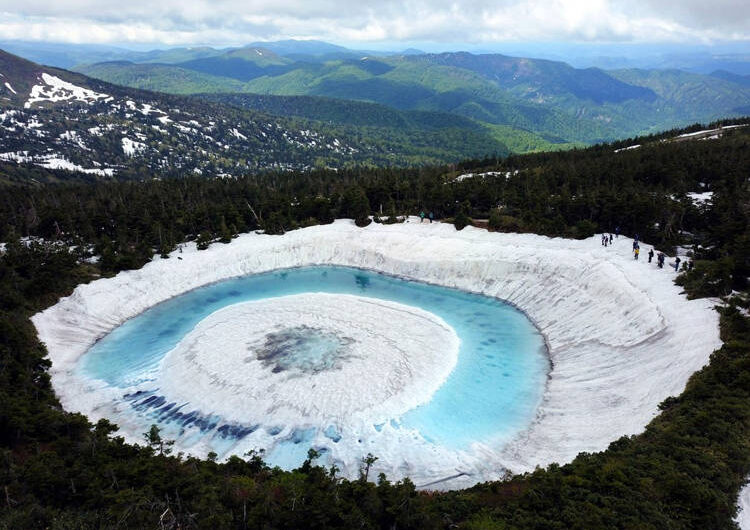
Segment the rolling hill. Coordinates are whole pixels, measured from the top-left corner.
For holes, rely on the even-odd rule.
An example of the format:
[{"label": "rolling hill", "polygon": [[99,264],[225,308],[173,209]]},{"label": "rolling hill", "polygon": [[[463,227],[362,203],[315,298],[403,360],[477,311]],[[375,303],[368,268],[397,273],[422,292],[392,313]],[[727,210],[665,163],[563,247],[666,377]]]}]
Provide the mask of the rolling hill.
[{"label": "rolling hill", "polygon": [[[251,46],[171,65],[159,65],[158,73],[149,79],[148,88],[169,92],[190,93],[195,84],[209,86],[204,92],[243,93],[284,96],[314,96],[374,103],[403,111],[413,110],[449,113],[479,122],[497,138],[514,150],[523,149],[527,142],[516,142],[513,133],[541,138],[527,145],[532,149],[587,144],[618,139],[686,125],[745,114],[750,106],[750,88],[736,78],[730,79],[671,70],[627,70],[607,71],[596,68],[575,68],[563,62],[492,54],[451,53],[353,57],[340,50],[309,44],[310,52],[318,53],[316,60],[294,58],[306,50],[298,44],[266,43],[276,50]],[[96,66],[81,67],[82,71],[103,79],[131,86],[143,86],[143,76],[137,65],[118,64],[117,68]],[[184,70],[192,70],[208,76],[193,84],[180,82],[185,78]],[[320,59],[331,53],[344,54],[336,60]]]},{"label": "rolling hill", "polygon": [[0,161],[35,165],[51,169],[69,169],[101,177],[138,178],[197,174],[209,176],[235,176],[259,171],[313,169],[317,167],[386,166],[458,161],[469,156],[507,153],[508,149],[487,130],[467,120],[459,123],[447,118],[429,125],[412,120],[410,128],[375,125],[363,127],[350,123],[328,123],[308,117],[280,117],[215,101],[125,88],[63,70],[43,66],[0,51]]}]

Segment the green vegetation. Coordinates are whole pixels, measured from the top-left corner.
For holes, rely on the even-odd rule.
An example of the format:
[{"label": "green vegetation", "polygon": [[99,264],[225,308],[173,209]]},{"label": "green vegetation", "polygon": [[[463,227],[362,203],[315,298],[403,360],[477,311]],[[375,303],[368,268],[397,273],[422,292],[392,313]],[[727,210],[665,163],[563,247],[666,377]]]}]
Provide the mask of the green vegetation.
[{"label": "green vegetation", "polygon": [[[235,92],[284,96],[317,96],[374,103],[404,111],[418,110],[448,113],[473,120],[491,128],[495,138],[515,152],[530,152],[613,140],[716,119],[746,114],[750,106],[750,88],[743,78],[699,75],[673,70],[623,70],[609,72],[594,68],[576,69],[564,63],[544,60],[510,57],[495,54],[475,55],[463,52],[406,56],[347,58],[325,61],[294,60],[251,47],[163,68],[159,82],[165,91],[187,91],[175,84],[181,68],[186,68],[226,79],[214,92]],[[105,71],[100,78],[133,86],[141,81],[134,66],[123,66],[123,74]],[[525,131],[517,142],[502,132],[507,129]],[[312,99],[298,100],[316,106]]]},{"label": "green vegetation", "polygon": [[[737,494],[750,470],[750,326],[748,297],[750,213],[750,130],[738,128],[712,141],[660,142],[658,136],[580,150],[470,161],[457,166],[267,174],[219,181],[193,178],[104,183],[27,184],[3,187],[0,197],[0,239],[8,244],[0,256],[0,450],[2,454],[0,528],[423,528],[656,529],[732,528]],[[691,296],[727,296],[720,310],[723,346],[712,355],[710,363],[691,378],[684,392],[661,403],[661,412],[641,434],[615,440],[605,452],[579,455],[573,462],[446,494],[418,492],[409,480],[392,483],[384,476],[367,483],[369,468],[378,455],[362,454],[361,480],[340,480],[336,468],[318,467],[314,450],[300,468],[289,472],[268,468],[256,452],[221,463],[173,454],[157,428],[148,432],[141,447],[126,445],[106,419],[93,425],[80,415],[64,412],[51,389],[44,344],[39,343],[29,317],[72,291],[76,284],[145,264],[155,252],[166,252],[182,240],[198,238],[203,246],[232,234],[260,228],[276,233],[346,215],[361,218],[382,206],[387,215],[433,210],[438,218],[489,218],[492,230],[508,229],[580,237],[618,225],[626,235],[637,231],[650,244],[691,246],[697,267],[677,279]],[[698,205],[685,194],[696,191],[713,191],[711,204]],[[614,153],[615,148],[639,142],[642,148]],[[25,168],[13,166],[18,183]],[[476,176],[456,181],[455,176],[469,172]],[[102,257],[97,264],[88,259],[92,253]]]},{"label": "green vegetation", "polygon": [[[4,153],[22,153],[24,157],[35,157],[38,164],[50,155],[87,169],[113,168],[120,179],[139,179],[145,174],[161,177],[173,177],[190,173],[206,176],[234,176],[265,170],[393,166],[411,166],[455,162],[464,158],[507,154],[509,150],[482,126],[470,120],[439,113],[401,112],[379,106],[367,107],[351,102],[307,98],[303,101],[283,101],[254,107],[241,100],[224,105],[219,95],[203,99],[142,91],[108,84],[82,75],[40,66],[0,51],[0,69],[20,92],[0,104],[1,125],[0,150]],[[46,102],[32,109],[25,109],[26,95],[38,82],[42,71],[79,85],[113,97],[85,103]],[[165,67],[154,65],[131,65],[134,69],[163,72]],[[138,149],[125,152],[124,138],[139,144]],[[368,117],[358,121],[345,117],[359,112]],[[279,115],[268,114],[269,108],[275,108]],[[201,76],[192,71],[181,70],[191,76]]]},{"label": "green vegetation", "polygon": [[93,65],[81,66],[76,69],[85,75],[112,83],[139,89],[177,94],[190,94],[202,92],[236,92],[242,90],[243,83],[234,79],[211,75],[171,65],[151,64],[137,64],[125,62],[106,62]]}]

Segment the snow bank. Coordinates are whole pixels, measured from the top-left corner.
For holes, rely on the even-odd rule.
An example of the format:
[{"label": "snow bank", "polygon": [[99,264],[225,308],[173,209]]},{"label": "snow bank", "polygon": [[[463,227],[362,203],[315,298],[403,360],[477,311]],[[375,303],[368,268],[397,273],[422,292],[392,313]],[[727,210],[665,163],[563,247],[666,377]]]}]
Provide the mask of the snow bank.
[{"label": "snow bank", "polygon": [[614,150],[614,153],[619,153],[619,152],[631,150],[640,148],[641,146],[640,144],[637,144],[622,148],[621,148]]},{"label": "snow bank", "polygon": [[747,486],[741,490],[738,501],[739,511],[736,521],[742,530],[750,530],[750,486]]},{"label": "snow bank", "polygon": [[115,170],[111,168],[107,168],[103,169],[99,168],[85,168],[79,165],[75,164],[63,157],[56,155],[44,155],[38,159],[41,161],[34,161],[38,165],[50,169],[59,169],[103,176],[112,176],[115,174]]},{"label": "snow bank", "polygon": [[[632,259],[630,239],[618,238],[611,247],[602,247],[596,237],[581,242],[523,234],[499,234],[469,227],[458,233],[451,225],[410,223],[357,228],[349,220],[299,230],[280,236],[245,234],[228,245],[214,244],[208,251],[198,252],[191,246],[178,259],[156,260],[142,268],[78,287],[71,296],[32,318],[50,353],[52,383],[64,407],[98,418],[103,413],[91,402],[86,384],[75,379],[72,367],[97,339],[154,304],[200,286],[223,279],[287,267],[325,264],[360,267],[503,298],[525,311],[546,337],[553,366],[542,403],[534,423],[513,441],[499,448],[475,444],[468,453],[438,455],[445,466],[435,470],[415,465],[386,470],[393,479],[409,474],[419,484],[457,474],[463,475],[437,487],[458,487],[501,477],[504,468],[526,472],[538,465],[569,461],[582,451],[600,451],[619,436],[637,433],[658,413],[657,405],[668,396],[681,393],[689,376],[707,363],[710,353],[720,345],[715,300],[687,300],[673,283],[674,271]],[[383,450],[407,452],[411,449],[394,445]],[[140,433],[130,433],[129,440],[138,441]]]},{"label": "snow bank", "polygon": [[700,193],[696,192],[687,193],[687,196],[697,204],[701,205],[711,201],[713,196],[713,192],[709,191]]}]

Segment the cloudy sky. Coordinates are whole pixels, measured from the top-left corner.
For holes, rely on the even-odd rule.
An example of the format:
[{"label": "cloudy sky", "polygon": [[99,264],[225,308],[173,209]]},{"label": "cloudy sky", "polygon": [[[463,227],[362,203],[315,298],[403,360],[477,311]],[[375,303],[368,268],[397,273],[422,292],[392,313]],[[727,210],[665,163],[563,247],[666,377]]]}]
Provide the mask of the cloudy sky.
[{"label": "cloudy sky", "polygon": [[356,43],[373,46],[403,43],[463,43],[477,45],[502,42],[546,41],[586,42],[679,43],[683,42],[710,44],[718,41],[750,41],[750,0],[464,0],[460,2],[445,0],[83,0],[0,0],[0,38],[85,43],[138,43],[236,45],[258,40],[299,39],[318,39],[348,45]]}]

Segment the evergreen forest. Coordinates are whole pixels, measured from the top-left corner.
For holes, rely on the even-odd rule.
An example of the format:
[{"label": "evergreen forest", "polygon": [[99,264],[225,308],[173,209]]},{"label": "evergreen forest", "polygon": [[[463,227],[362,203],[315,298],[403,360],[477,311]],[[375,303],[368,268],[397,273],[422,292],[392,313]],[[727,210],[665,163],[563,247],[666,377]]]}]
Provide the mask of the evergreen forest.
[{"label": "evergreen forest", "polygon": [[[197,176],[123,181],[0,162],[0,365],[0,529],[179,528],[587,529],[735,529],[736,498],[750,471],[750,127],[726,128],[719,139],[678,141],[677,136],[702,129],[696,127],[581,149],[473,160],[451,165],[256,173],[239,178],[207,179]],[[362,455],[360,480],[341,479],[336,468],[319,466],[313,449],[302,466],[290,472],[267,466],[261,453],[205,460],[174,453],[156,428],[145,434],[141,446],[125,444],[114,424],[102,419],[94,425],[80,414],[64,412],[52,388],[48,371],[50,363],[29,317],[71,293],[76,285],[143,266],[157,254],[166,257],[191,240],[201,248],[230,243],[238,234],[260,230],[272,235],[345,217],[364,225],[371,222],[394,223],[425,210],[460,229],[469,224],[493,231],[530,232],[556,237],[585,238],[617,228],[671,254],[678,247],[689,249],[695,266],[675,276],[689,297],[717,297],[723,346],[712,354],[711,363],[692,376],[684,392],[661,403],[659,415],[639,434],[614,440],[605,452],[579,454],[574,461],[463,490],[442,493],[417,490],[412,481],[370,476],[370,467],[378,455]],[[697,201],[693,195],[712,192],[711,201]],[[710,125],[749,124],[742,120]]]}]

